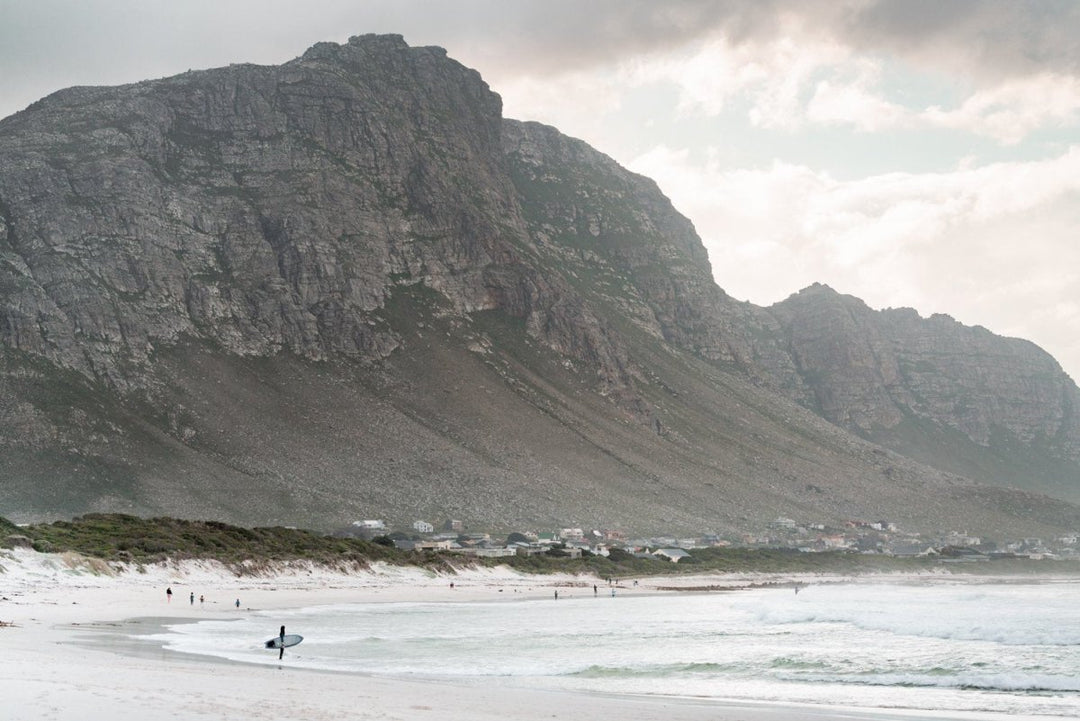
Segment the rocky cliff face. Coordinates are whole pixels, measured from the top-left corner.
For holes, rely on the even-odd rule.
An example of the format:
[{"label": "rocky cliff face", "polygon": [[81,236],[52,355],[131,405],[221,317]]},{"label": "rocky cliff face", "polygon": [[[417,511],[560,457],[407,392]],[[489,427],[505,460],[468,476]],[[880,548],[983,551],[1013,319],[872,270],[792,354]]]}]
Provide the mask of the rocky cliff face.
[{"label": "rocky cliff face", "polygon": [[363,360],[382,359],[398,345],[391,328],[380,328],[372,313],[383,307],[394,285],[421,283],[438,292],[460,313],[497,308],[528,319],[530,330],[554,346],[583,346],[614,379],[620,373],[614,352],[595,331],[557,321],[557,309],[569,303],[568,290],[540,276],[518,256],[531,250],[501,150],[500,102],[475,73],[451,61],[437,48],[410,49],[397,37],[363,37],[344,45],[318,44],[299,59],[280,67],[237,66],[115,89],[73,89],[53,96],[3,123],[0,244],[8,267],[2,338],[11,348],[39,355],[123,389],[138,380],[156,345],[189,336],[209,339],[240,355],[267,355],[285,350],[316,360],[336,353]]},{"label": "rocky cliff face", "polygon": [[[1052,490],[1078,497],[1076,387],[1034,346],[900,311],[879,312],[817,288],[768,309],[734,301],[715,285],[701,239],[652,183],[550,127],[502,119],[500,101],[476,74],[433,48],[410,48],[397,36],[363,36],[342,45],[322,44],[279,67],[235,66],[116,88],[72,88],[0,122],[0,441],[14,511],[26,514],[115,509],[267,522],[281,508],[325,524],[359,515],[454,512],[488,522],[553,520],[631,527],[736,527],[780,515],[903,515],[923,525],[957,512],[992,527],[1031,525],[1033,509],[1059,513],[1043,501],[989,496],[956,473],[1013,481],[986,471],[1001,443],[1055,459],[1035,480],[1064,477]],[[953,459],[928,428],[947,428],[972,448],[970,458]],[[928,483],[937,490],[940,509],[911,514]],[[917,461],[887,454],[837,427],[900,450]]]},{"label": "rocky cliff face", "polygon": [[608,310],[608,326],[627,319],[650,336],[805,400],[811,397],[795,367],[776,317],[759,307],[734,301],[714,282],[707,254],[691,223],[676,211],[652,180],[629,172],[608,157],[583,143],[544,125],[506,120],[504,126],[504,144],[530,236],[548,270],[561,274],[600,314]]},{"label": "rocky cliff face", "polygon": [[979,444],[989,444],[996,430],[1004,430],[1023,442],[1057,439],[1059,452],[1080,460],[1075,409],[1079,398],[1074,384],[1051,357],[1029,341],[996,336],[983,328],[963,326],[944,314],[925,319],[909,308],[874,311],[855,298],[838,294],[825,286],[815,285],[770,308],[780,321],[794,360],[822,415],[835,423],[866,434],[895,427],[911,415],[951,426]]},{"label": "rocky cliff face", "polygon": [[[767,309],[733,301],[715,284],[700,241],[688,220],[677,214],[651,180],[630,174],[590,147],[543,126],[508,121],[503,139],[531,235],[553,267],[587,273],[587,282],[577,284],[581,292],[602,307],[616,308],[649,334],[772,388],[839,426],[940,467],[1006,484],[1029,485],[1080,500],[1079,475],[1070,465],[1080,461],[1080,391],[1049,355],[1027,341],[999,337],[984,329],[966,327],[942,315],[926,319],[909,309],[875,312],[860,301],[817,284]],[[994,462],[963,459],[980,449],[991,451]],[[949,458],[958,443],[974,447]]]},{"label": "rocky cliff face", "polygon": [[[1080,462],[1080,391],[1052,357],[1028,341],[997,336],[983,328],[964,326],[944,314],[925,319],[910,309],[872,310],[856,298],[841,295],[826,286],[815,285],[768,309],[777,318],[812,406],[824,417],[863,436],[911,452],[934,464],[1012,484],[1037,479],[1036,487],[1072,495],[1076,477],[1066,464]],[[943,445],[954,444],[960,439],[992,452],[999,469],[967,465],[957,458],[947,459]]]}]

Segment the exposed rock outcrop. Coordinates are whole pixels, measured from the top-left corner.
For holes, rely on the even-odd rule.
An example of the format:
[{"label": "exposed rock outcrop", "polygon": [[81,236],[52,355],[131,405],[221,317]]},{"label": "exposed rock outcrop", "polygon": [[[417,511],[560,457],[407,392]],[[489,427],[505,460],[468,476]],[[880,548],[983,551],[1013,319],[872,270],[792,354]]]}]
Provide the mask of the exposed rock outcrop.
[{"label": "exposed rock outcrop", "polygon": [[[1080,444],[1076,386],[1035,346],[905,311],[876,312],[821,287],[766,309],[734,301],[718,287],[696,231],[651,182],[551,127],[502,119],[500,100],[477,75],[436,48],[411,48],[398,36],[362,36],[342,45],[322,43],[281,67],[239,65],[115,88],[71,88],[0,122],[0,463],[15,516],[107,509],[280,523],[299,513],[311,523],[333,525],[354,515],[456,514],[487,523],[568,522],[643,528],[738,528],[784,515],[903,517],[910,525],[941,526],[954,516],[988,528],[1068,527],[1072,511],[1026,493],[999,495],[961,476],[1035,488],[1080,501]],[[1014,450],[1051,460],[1024,478],[1020,462],[998,462]]]}]

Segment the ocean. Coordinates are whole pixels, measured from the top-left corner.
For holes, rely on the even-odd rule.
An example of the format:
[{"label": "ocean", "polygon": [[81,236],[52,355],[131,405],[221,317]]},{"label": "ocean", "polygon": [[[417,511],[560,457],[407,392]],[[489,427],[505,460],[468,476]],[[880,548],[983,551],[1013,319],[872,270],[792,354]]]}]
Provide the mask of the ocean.
[{"label": "ocean", "polygon": [[243,662],[278,664],[277,653],[261,646],[283,624],[306,640],[285,652],[288,666],[437,680],[609,693],[642,694],[869,708],[998,713],[1080,718],[1080,581],[1015,582],[928,581],[909,583],[849,583],[757,588],[734,591],[639,595],[622,588],[614,598],[607,587],[562,589],[558,598],[467,603],[375,603],[323,606],[245,615],[244,619],[175,625],[153,638],[174,651],[211,655]]}]

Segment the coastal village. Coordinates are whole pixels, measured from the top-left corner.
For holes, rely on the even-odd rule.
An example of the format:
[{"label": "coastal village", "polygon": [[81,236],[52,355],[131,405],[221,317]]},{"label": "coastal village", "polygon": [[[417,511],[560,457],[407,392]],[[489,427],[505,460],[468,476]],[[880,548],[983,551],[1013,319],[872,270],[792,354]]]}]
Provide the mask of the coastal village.
[{"label": "coastal village", "polygon": [[592,555],[608,556],[613,550],[677,563],[692,558],[693,549],[722,547],[783,549],[806,553],[845,552],[903,557],[937,557],[943,562],[977,562],[1006,557],[1016,558],[1080,560],[1080,534],[1065,535],[1051,539],[1023,538],[1001,544],[959,531],[950,531],[934,538],[906,532],[896,524],[886,521],[848,521],[839,529],[820,524],[801,524],[792,519],[781,517],[774,520],[763,534],[743,534],[732,538],[708,533],[695,537],[660,536],[634,539],[622,532],[611,530],[588,530],[570,527],[542,531],[528,530],[510,533],[504,539],[487,532],[470,530],[462,520],[449,519],[437,529],[431,522],[416,520],[408,531],[395,530],[379,519],[357,520],[334,535],[378,540],[406,551],[437,551],[488,558],[540,554],[570,558]]}]

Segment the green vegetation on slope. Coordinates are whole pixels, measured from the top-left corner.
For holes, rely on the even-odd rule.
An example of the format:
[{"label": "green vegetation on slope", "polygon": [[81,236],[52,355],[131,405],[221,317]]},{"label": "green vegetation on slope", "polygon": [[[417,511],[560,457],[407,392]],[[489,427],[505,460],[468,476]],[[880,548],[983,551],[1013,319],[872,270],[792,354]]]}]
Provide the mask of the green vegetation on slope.
[{"label": "green vegetation on slope", "polygon": [[[691,556],[676,564],[661,558],[637,556],[621,549],[613,549],[609,558],[586,553],[582,558],[570,559],[557,548],[547,554],[484,559],[445,553],[401,551],[387,539],[365,540],[327,536],[292,528],[243,528],[222,523],[162,518],[145,519],[123,514],[89,514],[70,520],[19,527],[0,517],[0,540],[14,534],[28,537],[39,552],[72,552],[116,562],[154,563],[170,559],[213,559],[231,566],[239,573],[261,569],[271,562],[306,561],[335,568],[366,568],[375,561],[447,571],[462,567],[505,565],[526,573],[554,573],[587,574],[605,578],[703,573],[826,573],[848,575],[896,572],[917,572],[941,567],[933,558],[906,558],[838,552],[804,553],[789,549],[712,548],[691,550]],[[952,572],[1015,572],[1075,574],[1074,564],[1007,559],[991,563],[953,565]]]},{"label": "green vegetation on slope", "polygon": [[214,559],[222,562],[308,560],[319,563],[368,565],[371,561],[405,562],[405,554],[392,548],[358,539],[328,537],[304,530],[276,527],[248,529],[213,521],[192,521],[169,518],[144,519],[124,514],[88,514],[71,520],[31,525],[16,531],[30,538],[35,549],[42,552],[74,551],[88,556],[119,561],[155,562],[170,559]]},{"label": "green vegetation on slope", "polygon": [[5,535],[3,536],[14,534],[20,534],[22,531],[17,525],[2,517],[0,517],[0,534]]}]

